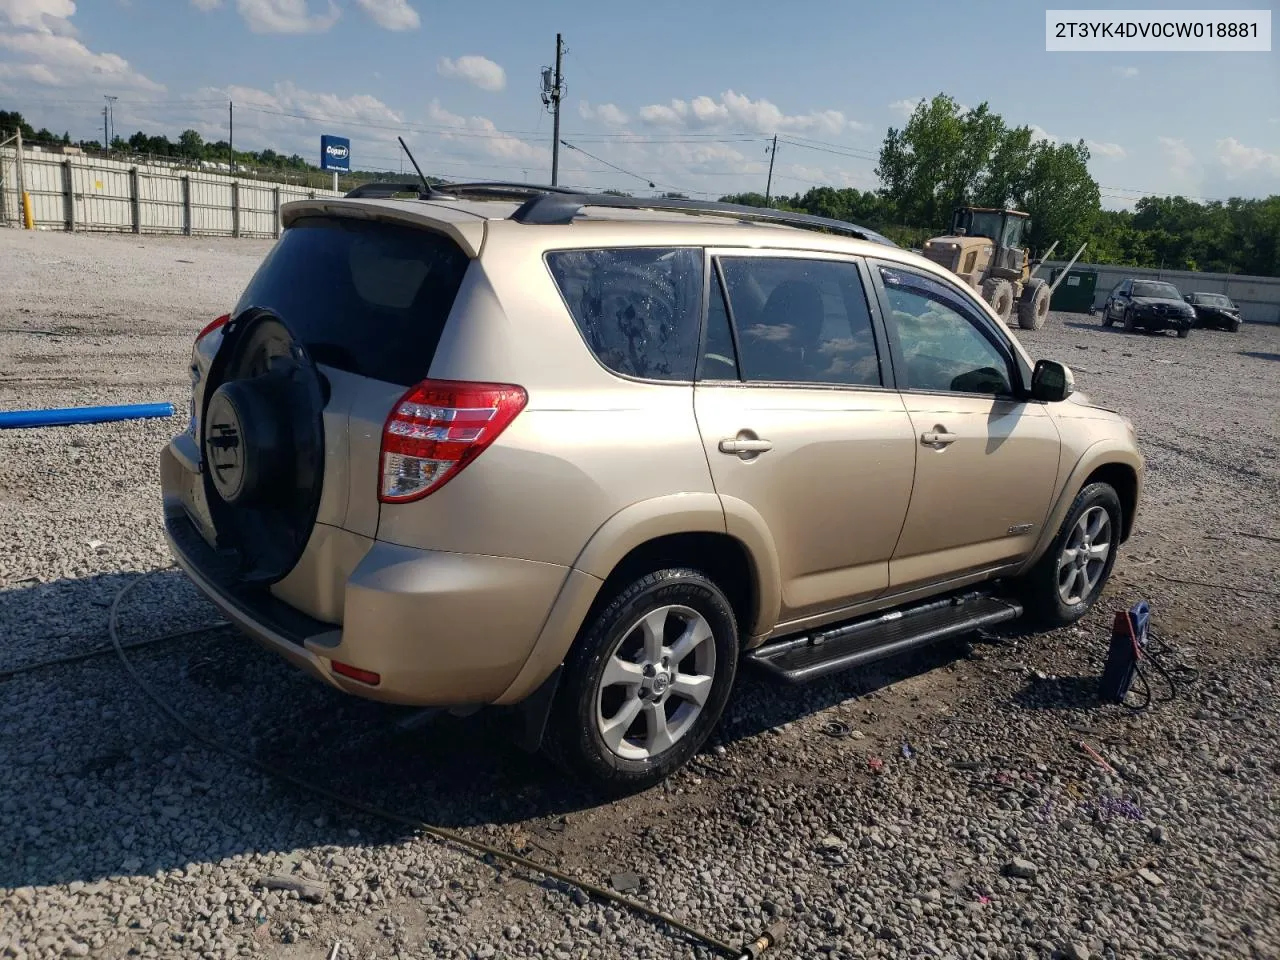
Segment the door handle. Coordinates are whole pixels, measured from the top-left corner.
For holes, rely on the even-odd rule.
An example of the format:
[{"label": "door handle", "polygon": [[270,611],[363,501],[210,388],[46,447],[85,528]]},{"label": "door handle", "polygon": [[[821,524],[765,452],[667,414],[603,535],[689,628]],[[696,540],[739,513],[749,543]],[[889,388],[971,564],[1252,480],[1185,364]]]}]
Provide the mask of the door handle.
[{"label": "door handle", "polygon": [[772,442],[765,439],[734,439],[722,439],[718,445],[719,452],[730,454],[756,454],[772,450]]},{"label": "door handle", "polygon": [[945,447],[958,439],[957,435],[951,434],[943,430],[922,433],[920,439],[923,445],[931,446],[937,448]]}]

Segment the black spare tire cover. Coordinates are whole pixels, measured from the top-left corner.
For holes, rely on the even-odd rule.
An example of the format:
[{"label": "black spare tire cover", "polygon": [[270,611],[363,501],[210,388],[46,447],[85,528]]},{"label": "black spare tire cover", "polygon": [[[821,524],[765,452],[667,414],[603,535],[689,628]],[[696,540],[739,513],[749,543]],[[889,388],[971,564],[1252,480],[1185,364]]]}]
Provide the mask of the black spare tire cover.
[{"label": "black spare tire cover", "polygon": [[315,522],[322,487],[324,382],[304,346],[296,342],[282,319],[267,312],[252,312],[232,322],[210,375],[211,390],[201,419],[206,488],[219,549],[236,557],[242,579],[267,584],[283,578],[299,560]]}]

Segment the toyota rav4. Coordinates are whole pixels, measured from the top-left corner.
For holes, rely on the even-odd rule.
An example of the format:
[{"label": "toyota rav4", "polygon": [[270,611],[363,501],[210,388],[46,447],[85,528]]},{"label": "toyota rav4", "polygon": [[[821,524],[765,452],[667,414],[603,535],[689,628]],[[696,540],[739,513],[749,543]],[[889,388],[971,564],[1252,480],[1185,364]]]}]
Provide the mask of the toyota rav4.
[{"label": "toyota rav4", "polygon": [[161,454],[166,535],[182,569],[246,633],[338,690],[390,703],[463,708],[517,707],[521,738],[587,781],[609,789],[641,789],[681,766],[711,735],[744,664],[792,684],[1025,615],[1047,629],[1079,619],[1097,599],[1134,524],[1144,467],[1129,421],[1076,395],[1068,368],[1029,356],[986,304],[945,270],[856,225],[775,211],[473,184],[399,199],[373,189],[285,205],[282,234],[231,312],[200,331],[191,354],[191,423]]}]

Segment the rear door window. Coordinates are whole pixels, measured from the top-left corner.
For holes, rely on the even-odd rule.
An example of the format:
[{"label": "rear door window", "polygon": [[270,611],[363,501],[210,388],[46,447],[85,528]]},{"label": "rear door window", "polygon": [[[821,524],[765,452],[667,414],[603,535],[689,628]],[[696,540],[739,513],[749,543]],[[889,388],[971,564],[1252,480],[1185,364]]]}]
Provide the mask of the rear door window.
[{"label": "rear door window", "polygon": [[666,381],[692,381],[698,352],[699,324],[702,303],[703,253],[699,248],[617,248],[550,252],[546,256],[548,267],[582,336],[598,360],[611,371],[625,376]]},{"label": "rear door window", "polygon": [[289,227],[261,265],[236,307],[236,315],[251,307],[268,309],[280,316],[296,338],[306,346],[316,362],[370,378],[407,386],[425,378],[470,260],[449,237],[420,228],[374,221],[309,216]]},{"label": "rear door window", "polygon": [[882,384],[877,346],[858,265],[852,262],[784,257],[725,257],[720,260],[732,319],[737,332],[738,358],[743,379],[754,382],[801,383],[878,387]]}]

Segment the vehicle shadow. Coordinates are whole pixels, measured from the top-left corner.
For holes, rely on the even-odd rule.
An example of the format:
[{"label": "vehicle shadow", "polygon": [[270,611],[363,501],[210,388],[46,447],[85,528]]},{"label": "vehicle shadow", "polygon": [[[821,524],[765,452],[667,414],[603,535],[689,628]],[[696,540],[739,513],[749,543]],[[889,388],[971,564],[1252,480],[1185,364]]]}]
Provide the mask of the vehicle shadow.
[{"label": "vehicle shadow", "polygon": [[[311,789],[270,776],[193,738],[155,705],[112,650],[77,662],[6,674],[36,660],[31,644],[42,630],[60,641],[46,650],[50,658],[108,647],[107,616],[112,599],[138,575],[113,574],[0,590],[0,615],[6,624],[33,624],[28,633],[0,638],[0,827],[0,889],[156,873],[234,856],[330,845],[396,842],[414,829],[363,816]],[[604,804],[536,755],[527,755],[512,743],[508,718],[493,710],[464,718],[442,714],[421,723],[422,712],[352,698],[307,677],[228,627],[126,651],[126,657],[147,685],[203,737],[327,792],[436,826],[463,829],[560,818]],[[784,687],[744,666],[715,743],[733,743],[945,664],[960,654],[956,644],[943,645],[800,688]],[[216,615],[180,572],[171,569],[151,575],[121,602],[119,630],[125,644],[216,621]]]},{"label": "vehicle shadow", "polygon": [[1273,353],[1254,351],[1242,351],[1239,353],[1243,356],[1261,360],[1275,361],[1280,362],[1280,353]]}]

